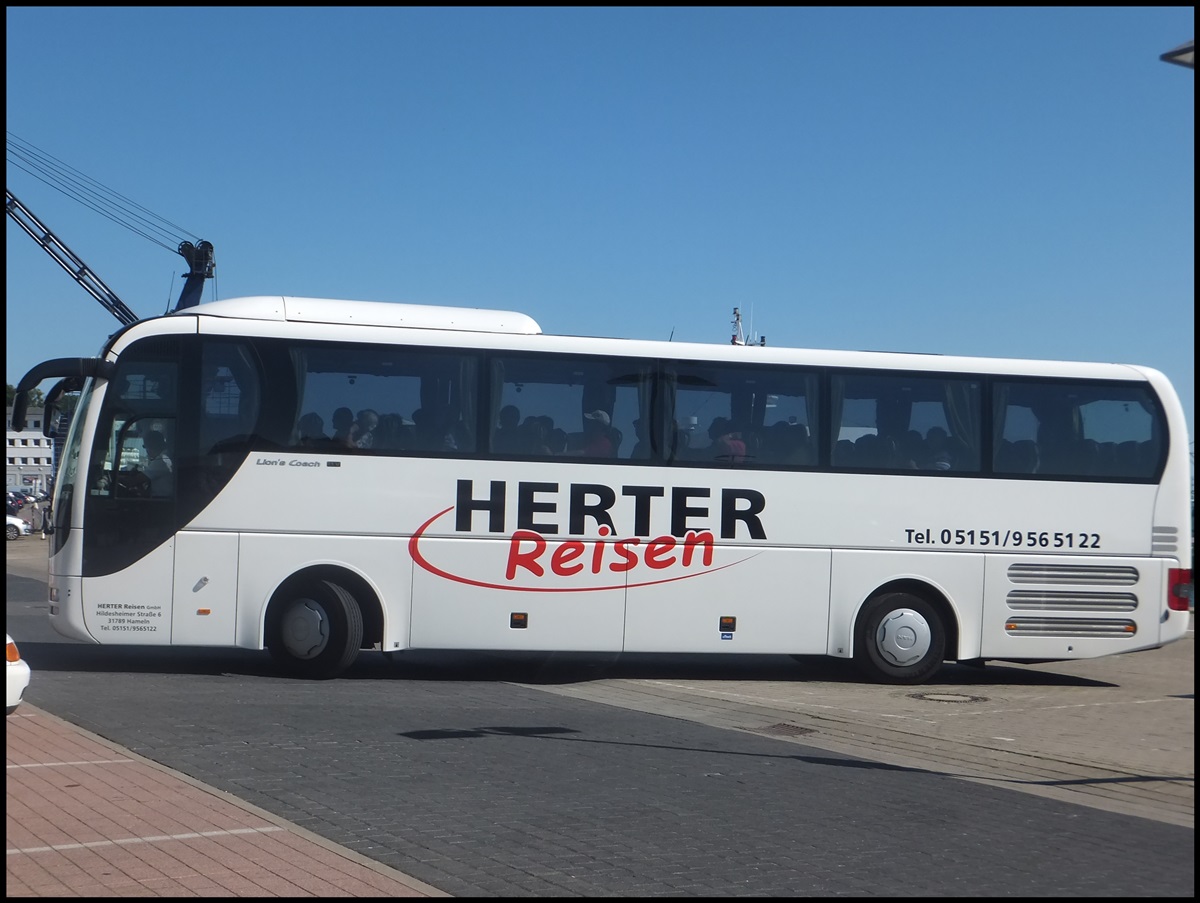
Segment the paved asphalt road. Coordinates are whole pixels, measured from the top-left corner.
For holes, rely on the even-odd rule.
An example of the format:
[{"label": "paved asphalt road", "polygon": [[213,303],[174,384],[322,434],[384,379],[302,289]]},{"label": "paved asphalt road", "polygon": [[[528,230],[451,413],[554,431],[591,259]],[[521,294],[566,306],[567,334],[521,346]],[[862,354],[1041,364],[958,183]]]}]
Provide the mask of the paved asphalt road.
[{"label": "paved asphalt road", "polygon": [[[343,679],[317,683],[278,678],[261,652],[73,646],[50,633],[44,617],[44,584],[9,551],[7,623],[35,670],[30,703],[455,896],[814,895],[964,896],[1194,896],[1194,714],[1192,640],[1154,652],[1070,667],[950,669],[947,677],[924,688],[874,688],[859,684],[835,663],[756,658],[740,664],[701,658],[607,660],[573,655],[535,662],[484,656],[414,655],[398,666],[367,653]],[[1164,684],[1136,686],[1142,671],[1166,672]],[[1165,653],[1186,655],[1186,665],[1166,665]],[[1039,737],[1021,734],[1031,722]]]}]

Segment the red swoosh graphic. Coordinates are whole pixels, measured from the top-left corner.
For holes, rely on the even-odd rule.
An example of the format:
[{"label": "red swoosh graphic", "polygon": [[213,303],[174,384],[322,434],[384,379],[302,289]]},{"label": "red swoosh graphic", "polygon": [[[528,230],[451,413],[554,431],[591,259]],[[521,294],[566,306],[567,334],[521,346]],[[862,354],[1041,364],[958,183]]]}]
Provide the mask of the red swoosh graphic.
[{"label": "red swoosh graphic", "polygon": [[453,510],[453,505],[427,519],[409,540],[409,552],[415,563],[425,570],[435,575],[454,582],[485,588],[519,592],[561,593],[602,591],[659,585],[704,576],[746,562],[761,553],[755,553],[732,563],[696,573],[638,583],[585,587],[536,587],[516,586],[492,583],[472,579],[453,574],[436,567],[423,556],[418,547],[419,540],[428,528],[437,520]]}]

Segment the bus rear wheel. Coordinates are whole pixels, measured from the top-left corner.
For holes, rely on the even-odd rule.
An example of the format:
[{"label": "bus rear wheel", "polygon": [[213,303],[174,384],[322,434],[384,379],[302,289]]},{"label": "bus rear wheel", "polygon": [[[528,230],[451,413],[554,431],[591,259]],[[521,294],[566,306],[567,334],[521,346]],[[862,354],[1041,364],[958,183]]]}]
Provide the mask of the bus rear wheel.
[{"label": "bus rear wheel", "polygon": [[917,684],[927,681],[941,667],[945,654],[946,630],[937,608],[919,596],[904,592],[888,592],[872,598],[867,604],[860,618],[854,659],[861,671],[869,678],[880,682],[896,684]]},{"label": "bus rear wheel", "polygon": [[320,579],[300,584],[278,603],[281,607],[272,619],[267,645],[274,660],[290,673],[314,679],[327,679],[340,674],[354,661],[361,647],[363,631],[362,614],[354,597],[341,586],[331,581]]}]

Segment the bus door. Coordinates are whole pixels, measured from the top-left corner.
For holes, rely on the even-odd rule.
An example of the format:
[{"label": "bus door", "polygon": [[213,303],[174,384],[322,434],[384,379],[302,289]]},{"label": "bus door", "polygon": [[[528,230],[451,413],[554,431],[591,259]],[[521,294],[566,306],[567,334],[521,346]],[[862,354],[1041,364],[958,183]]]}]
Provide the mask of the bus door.
[{"label": "bus door", "polygon": [[233,532],[210,532],[183,530],[175,536],[172,643],[178,645],[213,646],[235,645],[239,535]]}]

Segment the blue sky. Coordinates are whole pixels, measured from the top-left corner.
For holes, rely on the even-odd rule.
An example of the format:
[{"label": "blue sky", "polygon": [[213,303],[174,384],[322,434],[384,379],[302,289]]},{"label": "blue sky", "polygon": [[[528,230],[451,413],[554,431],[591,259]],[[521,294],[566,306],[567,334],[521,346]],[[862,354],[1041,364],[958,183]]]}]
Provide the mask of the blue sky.
[{"label": "blue sky", "polygon": [[[728,343],[733,308],[771,345],[1129,362],[1155,366],[1172,378],[1194,423],[1194,74],[1158,56],[1193,37],[1194,8],[704,9],[7,8],[7,129],[18,138],[215,246],[216,272],[204,298],[280,294],[489,307],[528,312],[546,332]],[[94,354],[118,323],[11,221],[7,233],[7,382],[45,358]],[[14,165],[9,153],[7,187],[141,317],[164,313],[180,292],[183,258],[97,214]]]}]

